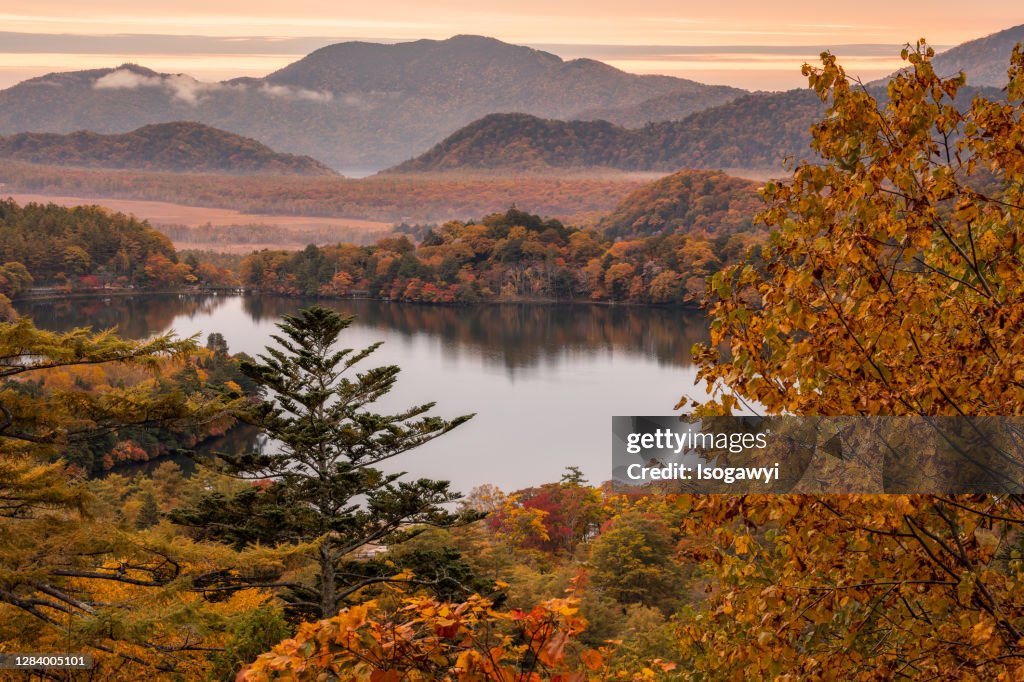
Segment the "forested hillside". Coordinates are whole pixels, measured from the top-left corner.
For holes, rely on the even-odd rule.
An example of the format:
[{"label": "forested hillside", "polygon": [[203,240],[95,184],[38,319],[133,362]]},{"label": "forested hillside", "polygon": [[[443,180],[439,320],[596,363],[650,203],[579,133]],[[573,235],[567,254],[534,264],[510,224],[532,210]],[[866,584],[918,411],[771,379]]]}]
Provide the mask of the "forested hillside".
[{"label": "forested hillside", "polygon": [[810,157],[810,127],[824,112],[821,101],[805,89],[778,93],[745,95],[730,102],[690,116],[682,120],[653,123],[632,130],[603,121],[554,121],[521,114],[492,114],[461,129],[425,153],[392,169],[396,172],[420,172],[489,168],[533,169],[599,167],[639,170],[675,171],[681,168],[780,168],[786,158],[802,159]]},{"label": "forested hillside", "polygon": [[[170,240],[144,222],[94,206],[69,208],[55,205],[28,204],[22,207],[10,200],[0,202],[0,265],[9,272],[6,278],[0,269],[0,295],[14,295],[30,284],[93,287],[104,285],[174,287],[198,281],[190,265],[179,261]],[[212,278],[224,273],[210,269],[207,274]]]},{"label": "forested hillside", "polygon": [[[826,105],[810,90],[803,89],[776,93],[757,93],[745,95],[719,106],[695,113],[682,120],[650,123],[639,129],[629,129],[603,121],[555,121],[519,114],[494,114],[465,126],[422,155],[396,166],[390,172],[465,171],[476,169],[498,169],[539,170],[595,167],[673,172],[682,168],[724,169],[729,168],[766,169],[781,173],[786,161],[813,160],[811,128],[823,115]],[[973,97],[980,94],[996,101],[1004,96],[997,88],[971,87],[959,91],[955,103],[961,110],[969,106]],[[869,90],[880,106],[885,104],[887,95],[881,86]]]},{"label": "forested hillside", "polygon": [[30,284],[93,288],[105,285],[174,288],[195,285],[220,286],[242,285],[254,291],[291,295],[341,297],[356,295],[418,302],[455,303],[531,299],[617,301],[666,304],[694,303],[704,294],[704,277],[744,257],[749,248],[764,238],[741,211],[758,205],[752,183],[720,174],[697,172],[674,175],[643,190],[634,209],[625,204],[608,219],[608,232],[572,226],[513,208],[469,222],[450,221],[437,228],[419,230],[423,240],[417,245],[404,235],[386,237],[371,245],[339,244],[307,247],[301,251],[257,251],[243,258],[229,259],[233,272],[208,255],[180,257],[165,236],[137,220],[96,207],[67,208],[51,205],[0,203],[0,294],[14,296]]},{"label": "forested hillside", "polygon": [[336,175],[334,171],[311,158],[279,153],[256,141],[194,122],[181,121],[144,126],[128,133],[105,135],[87,131],[80,131],[68,134],[42,133],[23,133],[0,138],[0,157],[39,164],[66,166],[184,172],[212,172],[236,174],[297,175]]},{"label": "forested hillside", "polygon": [[176,255],[169,240],[145,224],[120,214],[112,214],[97,207],[68,208],[51,205],[30,204],[22,207],[11,201],[1,201],[0,206],[0,262],[17,262],[23,264],[35,281],[46,282],[73,277],[99,274],[131,284],[139,283],[147,278],[144,268],[148,259],[176,260]]},{"label": "forested hillside", "polygon": [[990,35],[963,43],[936,55],[933,62],[936,73],[949,78],[962,70],[967,76],[968,84],[1002,88],[1008,84],[1007,65],[1014,46],[1024,40],[1024,25],[1018,25]]},{"label": "forested hillside", "polygon": [[[357,294],[403,301],[454,303],[540,299],[610,301],[665,304],[697,303],[704,294],[705,278],[726,264],[740,261],[765,235],[740,224],[725,227],[720,233],[695,230],[663,231],[651,236],[638,229],[630,239],[616,241],[596,230],[575,228],[512,208],[505,212],[486,216],[478,222],[449,222],[426,233],[418,247],[405,237],[388,237],[371,246],[342,245],[311,247],[299,252],[263,251],[253,253],[241,262],[239,277],[243,285],[254,290],[290,295],[344,296]],[[711,227],[699,217],[701,213],[713,221],[722,215],[717,207],[709,205],[694,209],[688,218],[694,223]]]},{"label": "forested hillside", "polygon": [[691,233],[715,235],[724,235],[753,230],[753,217],[764,205],[757,193],[757,183],[712,171],[680,171],[638,189],[622,200],[615,210],[601,220],[597,227],[612,237],[634,237],[678,233]]}]

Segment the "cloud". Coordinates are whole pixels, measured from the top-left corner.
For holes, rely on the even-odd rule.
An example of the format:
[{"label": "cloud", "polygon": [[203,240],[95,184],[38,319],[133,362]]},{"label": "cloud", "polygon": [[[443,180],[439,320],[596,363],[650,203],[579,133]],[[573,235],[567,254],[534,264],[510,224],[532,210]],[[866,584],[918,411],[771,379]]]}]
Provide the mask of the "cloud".
[{"label": "cloud", "polygon": [[194,106],[204,94],[221,89],[221,85],[214,83],[204,83],[184,74],[176,74],[164,78],[164,86],[171,92],[173,97]]},{"label": "cloud", "polygon": [[94,89],[137,89],[141,87],[161,87],[163,83],[161,77],[143,75],[126,68],[119,68],[97,79],[93,85]]},{"label": "cloud", "polygon": [[326,91],[316,91],[303,88],[281,85],[273,85],[264,83],[259,89],[260,92],[267,96],[285,99],[302,100],[306,100],[318,102],[328,102],[333,100],[333,93]]},{"label": "cloud", "polygon": [[[248,86],[241,84],[229,84],[202,82],[186,74],[163,75],[150,73],[141,73],[129,67],[120,67],[93,81],[93,89],[113,89],[133,90],[141,88],[158,88],[164,90],[173,99],[195,107],[208,94],[223,90],[247,90]],[[304,100],[316,102],[331,102],[335,96],[329,91],[316,91],[304,88],[284,85],[274,85],[263,83],[256,91],[266,96],[291,100]]]},{"label": "cloud", "polygon": [[93,89],[126,89],[131,90],[147,87],[161,88],[167,92],[172,98],[193,106],[197,104],[205,94],[219,90],[223,88],[222,84],[201,82],[185,74],[165,75],[151,75],[139,73],[127,68],[119,68],[95,80],[93,84]]}]

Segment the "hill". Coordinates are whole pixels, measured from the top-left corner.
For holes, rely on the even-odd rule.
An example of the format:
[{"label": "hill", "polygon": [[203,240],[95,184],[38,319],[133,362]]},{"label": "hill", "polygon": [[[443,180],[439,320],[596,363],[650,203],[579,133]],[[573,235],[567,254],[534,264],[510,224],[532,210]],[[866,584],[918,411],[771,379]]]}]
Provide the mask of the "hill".
[{"label": "hill", "polygon": [[107,135],[84,131],[67,134],[43,133],[23,133],[0,139],[0,157],[39,164],[100,168],[127,169],[180,172],[210,172],[244,174],[305,175],[335,175],[334,171],[309,157],[278,153],[258,141],[194,122],[174,122],[145,126],[128,133]]},{"label": "hill", "polygon": [[[177,256],[170,240],[145,223],[119,213],[113,213],[96,206],[68,207],[30,203],[22,206],[10,200],[0,200],[0,264],[22,266],[36,284],[73,283],[82,277],[91,278],[94,284],[114,282],[122,285],[145,286],[156,282],[158,271],[175,271]],[[0,294],[5,291],[0,280]]]},{"label": "hill", "polygon": [[580,112],[574,117],[580,120],[604,120],[628,128],[637,128],[651,122],[680,120],[694,113],[733,101],[745,93],[726,86],[701,86],[704,90],[697,96],[687,90],[677,93],[655,97],[632,106],[593,109]]},{"label": "hill", "polygon": [[603,121],[554,121],[521,114],[498,114],[485,117],[454,133],[424,154],[394,168],[393,172],[429,172],[462,169],[498,169],[537,170],[551,168],[610,167],[631,170],[654,170],[670,172],[687,167],[778,167],[785,157],[803,158],[809,154],[810,126],[820,118],[825,109],[814,93],[805,89],[777,93],[749,94],[723,105],[691,115],[683,120],[652,123],[638,129],[629,129]]},{"label": "hill", "polygon": [[[805,89],[773,93],[751,93],[716,107],[695,113],[680,121],[649,123],[640,129],[629,129],[603,121],[554,121],[521,114],[497,114],[480,119],[454,133],[422,155],[392,168],[390,173],[486,170],[540,171],[558,168],[609,168],[669,172],[685,168],[721,169],[726,168],[780,169],[786,159],[797,161],[813,158],[810,129],[825,114],[826,107],[812,90]],[[1003,99],[1005,94],[994,88],[965,87],[958,93],[957,106],[968,106],[977,93],[994,100]],[[887,95],[883,87],[871,87],[870,91],[882,105]]]},{"label": "hill", "polygon": [[151,123],[192,120],[251,137],[279,151],[313,156],[336,168],[366,166],[382,168],[413,156],[464,125],[490,113],[516,111],[557,119],[570,119],[585,111],[636,106],[662,96],[676,96],[697,110],[718,102],[724,94],[740,95],[744,91],[703,85],[681,78],[629,74],[591,59],[564,60],[549,53],[478,36],[458,36],[445,40],[423,40],[388,45],[353,41],[327,46],[268,76],[211,83],[198,81],[185,74],[161,74],[137,65],[48,75],[25,81],[0,92],[0,135],[30,131],[65,133],[81,130],[118,134]]},{"label": "hill", "polygon": [[757,183],[714,171],[687,170],[678,172],[641,187],[623,199],[615,209],[599,223],[598,228],[611,237],[637,238],[662,234],[697,233],[712,235],[726,235],[753,230],[752,217],[763,208],[763,202],[756,193]]}]

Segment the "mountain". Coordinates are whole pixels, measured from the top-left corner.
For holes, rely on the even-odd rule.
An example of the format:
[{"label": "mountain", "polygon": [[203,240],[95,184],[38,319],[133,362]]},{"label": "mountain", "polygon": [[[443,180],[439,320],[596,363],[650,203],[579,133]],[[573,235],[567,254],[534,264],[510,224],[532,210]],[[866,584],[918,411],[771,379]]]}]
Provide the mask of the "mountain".
[{"label": "mountain", "polygon": [[681,168],[776,167],[787,157],[804,158],[809,155],[810,127],[824,113],[824,106],[812,90],[796,90],[779,93],[749,94],[723,105],[690,115],[683,120],[652,123],[638,129],[629,129],[603,121],[555,121],[522,114],[493,114],[466,126],[420,156],[395,167],[392,172],[426,172],[473,169],[541,170],[552,168],[610,167],[631,170],[675,171]]},{"label": "mountain", "polygon": [[[604,121],[557,121],[521,114],[498,114],[487,116],[462,128],[420,156],[393,167],[387,172],[414,173],[479,170],[541,171],[560,168],[608,168],[670,172],[685,168],[721,169],[726,168],[781,169],[784,160],[805,160],[815,158],[811,146],[811,127],[825,115],[826,107],[812,90],[804,89],[773,93],[751,93],[715,107],[692,114],[682,120],[650,123],[639,129],[629,129]],[[992,100],[1004,99],[1006,95],[996,88],[967,86],[959,91],[956,104],[965,108],[977,94]],[[868,88],[881,106],[886,101],[886,90],[879,86]]]},{"label": "mountain", "polygon": [[132,64],[110,69],[48,74],[0,91],[0,133],[91,131],[117,134],[151,123],[192,120],[251,137],[279,151],[313,156],[335,167],[384,167],[413,156],[460,127],[490,113],[516,111],[554,119],[571,119],[581,112],[635,107],[662,97],[673,97],[696,110],[743,92],[666,76],[632,75],[588,58],[565,61],[550,53],[478,36],[458,36],[445,40],[423,40],[387,45],[353,41],[327,46],[264,78],[244,78],[216,83],[200,82],[184,74],[163,74]]},{"label": "mountain", "polygon": [[128,133],[107,135],[86,131],[80,131],[68,134],[42,133],[24,133],[0,138],[0,157],[41,164],[69,166],[180,172],[210,172],[244,174],[305,175],[335,175],[334,171],[309,157],[278,153],[257,141],[194,122],[171,122],[144,126]]},{"label": "mountain", "polygon": [[643,186],[624,198],[614,210],[599,223],[598,227],[611,237],[635,238],[662,234],[698,232],[719,235],[753,230],[752,217],[765,206],[756,192],[758,184],[717,171],[687,170],[675,173]]},{"label": "mountain", "polygon": [[693,84],[703,89],[699,95],[693,92],[693,87],[677,93],[655,97],[635,105],[624,107],[601,108],[586,110],[578,113],[575,118],[581,120],[604,120],[624,127],[633,128],[641,127],[650,122],[680,120],[693,113],[730,102],[747,93],[728,86],[709,86]]},{"label": "mountain", "polygon": [[938,75],[945,77],[951,76],[961,71],[966,72],[968,85],[1004,88],[1008,83],[1007,73],[1010,56],[1015,45],[1024,41],[1024,23],[987,36],[961,44],[937,55],[933,60],[933,65]]},{"label": "mountain", "polygon": [[634,132],[605,121],[566,121],[546,119],[526,114],[491,114],[460,129],[417,158],[405,162],[386,172],[430,172],[471,169],[497,169],[538,170],[560,167],[582,167],[617,166],[622,153],[636,136]]}]

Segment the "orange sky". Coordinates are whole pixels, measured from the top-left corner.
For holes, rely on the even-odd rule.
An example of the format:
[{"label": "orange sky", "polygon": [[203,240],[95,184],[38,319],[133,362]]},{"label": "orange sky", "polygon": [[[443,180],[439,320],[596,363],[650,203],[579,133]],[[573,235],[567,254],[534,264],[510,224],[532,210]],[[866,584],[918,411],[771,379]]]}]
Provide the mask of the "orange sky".
[{"label": "orange sky", "polygon": [[[195,41],[191,48],[177,47],[160,51],[127,47],[112,37],[107,45],[74,52],[62,46],[61,34],[80,36],[109,36],[125,34],[235,38],[318,39],[317,45],[345,39],[398,40],[447,37],[461,33],[487,34],[509,42],[542,46],[564,56],[592,56],[631,72],[671,74],[750,87],[792,87],[799,84],[799,65],[822,48],[856,44],[899,45],[925,35],[935,45],[952,45],[1024,22],[1024,6],[1017,0],[931,1],[860,0],[856,3],[797,0],[731,0],[724,2],[673,0],[559,0],[383,0],[357,3],[335,0],[182,0],[160,4],[136,0],[3,0],[0,13],[0,41],[0,86],[48,71],[113,65],[129,59],[163,71],[184,71],[202,78],[260,75],[288,63],[309,49],[274,50],[272,40],[241,53],[228,54]],[[601,46],[619,45],[686,46],[790,46],[801,48],[773,54],[739,54],[725,49],[696,56],[684,50],[655,50],[648,54],[617,55]],[[869,51],[847,47],[847,65],[869,77],[889,72],[898,60]],[[38,41],[20,40],[17,48],[4,48],[14,34],[38,34]],[[572,50],[571,45],[592,46]]]}]

